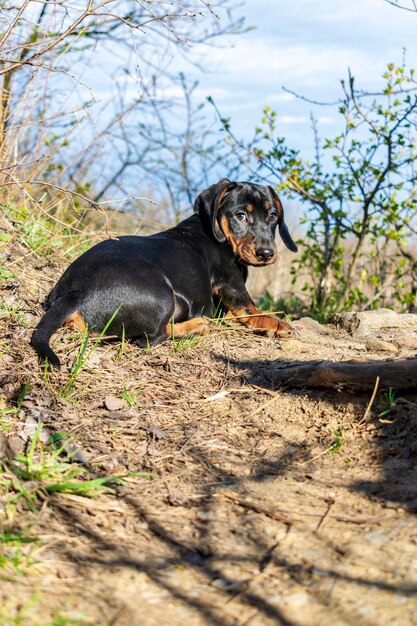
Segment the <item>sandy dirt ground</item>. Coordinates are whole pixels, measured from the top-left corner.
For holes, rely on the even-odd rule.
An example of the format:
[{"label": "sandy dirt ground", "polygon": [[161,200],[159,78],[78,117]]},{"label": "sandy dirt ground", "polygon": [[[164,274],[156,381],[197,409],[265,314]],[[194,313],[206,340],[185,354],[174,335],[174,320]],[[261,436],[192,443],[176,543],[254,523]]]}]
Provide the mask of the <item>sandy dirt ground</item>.
[{"label": "sandy dirt ground", "polygon": [[[39,303],[59,271],[14,250],[16,278],[2,282],[0,332],[1,355],[0,396],[4,413],[0,422],[6,467],[13,455],[25,453],[34,425],[43,421],[46,437],[65,432],[78,450],[76,460],[92,476],[127,475],[115,493],[88,498],[70,493],[40,495],[32,512],[23,500],[8,508],[11,493],[0,492],[0,523],[4,532],[17,529],[33,539],[23,546],[19,565],[15,568],[0,560],[0,624],[83,624],[129,626],[272,626],[411,625],[417,623],[417,392],[379,389],[371,406],[372,389],[356,394],[342,388],[307,390],[273,386],[274,371],[294,362],[399,359],[417,356],[417,325],[371,330],[374,341],[330,324],[323,327],[308,317],[296,323],[301,336],[283,343],[219,324],[198,342],[167,343],[144,352],[132,345],[109,341],[95,348],[69,396],[62,393],[82,338],[62,329],[52,342],[64,365],[61,371],[45,375],[27,341],[41,313]],[[31,384],[18,409],[10,413],[24,384]]]}]

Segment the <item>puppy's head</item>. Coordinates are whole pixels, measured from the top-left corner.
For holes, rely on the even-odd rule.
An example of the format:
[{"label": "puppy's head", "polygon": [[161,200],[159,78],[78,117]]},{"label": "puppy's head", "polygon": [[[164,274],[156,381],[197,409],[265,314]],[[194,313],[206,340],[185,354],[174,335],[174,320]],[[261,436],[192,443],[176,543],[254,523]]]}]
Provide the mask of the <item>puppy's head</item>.
[{"label": "puppy's head", "polygon": [[222,180],[203,191],[196,200],[194,207],[195,212],[199,214],[202,220],[211,230],[216,240],[221,243],[228,242],[241,261],[248,265],[262,266],[274,263],[277,257],[277,253],[275,241],[275,233],[277,226],[282,240],[289,250],[296,252],[297,247],[290,235],[284,220],[284,213],[282,205],[276,193],[272,187],[259,185],[247,182],[232,182],[226,179]]}]

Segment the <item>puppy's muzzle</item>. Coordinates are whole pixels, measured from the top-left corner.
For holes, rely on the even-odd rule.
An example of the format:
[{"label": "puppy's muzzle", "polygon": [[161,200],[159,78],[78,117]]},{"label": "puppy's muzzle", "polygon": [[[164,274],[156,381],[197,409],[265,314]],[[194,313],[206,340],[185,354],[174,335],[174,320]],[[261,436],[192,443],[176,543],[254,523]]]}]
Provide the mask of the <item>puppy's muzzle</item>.
[{"label": "puppy's muzzle", "polygon": [[258,260],[264,263],[266,263],[272,259],[274,255],[275,252],[273,248],[267,247],[261,247],[257,249],[256,250],[255,255]]}]

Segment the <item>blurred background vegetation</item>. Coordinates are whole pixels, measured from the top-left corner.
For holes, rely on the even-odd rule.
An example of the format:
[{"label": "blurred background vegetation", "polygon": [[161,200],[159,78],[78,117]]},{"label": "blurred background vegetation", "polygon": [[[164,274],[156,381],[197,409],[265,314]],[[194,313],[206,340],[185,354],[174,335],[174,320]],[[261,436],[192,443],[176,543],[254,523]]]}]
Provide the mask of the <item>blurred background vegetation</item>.
[{"label": "blurred background vegetation", "polygon": [[[264,114],[250,141],[237,137],[227,111],[219,110],[214,99],[199,100],[188,70],[193,64],[209,67],[210,50],[248,29],[242,18],[236,18],[233,0],[166,2],[162,0],[76,0],[0,2],[0,78],[1,100],[0,131],[0,199],[2,210],[0,226],[0,279],[12,284],[15,277],[7,261],[15,254],[34,254],[44,263],[74,257],[95,239],[117,232],[149,233],[177,222],[187,214],[198,192],[219,178],[246,179],[274,185],[283,199],[297,199],[299,212],[290,222],[299,239],[300,253],[296,258],[286,254],[277,267],[251,277],[251,288],[265,308],[315,316],[322,321],[341,310],[390,307],[400,311],[415,311],[417,288],[416,201],[417,115],[417,81],[405,60],[400,66],[388,65],[377,92],[357,83],[349,72],[341,84],[339,101],[334,105],[340,114],[339,134],[321,138],[314,116],[310,119],[315,156],[309,161],[276,130],[276,113],[265,103]],[[196,43],[206,45],[206,59],[193,53]]]}]

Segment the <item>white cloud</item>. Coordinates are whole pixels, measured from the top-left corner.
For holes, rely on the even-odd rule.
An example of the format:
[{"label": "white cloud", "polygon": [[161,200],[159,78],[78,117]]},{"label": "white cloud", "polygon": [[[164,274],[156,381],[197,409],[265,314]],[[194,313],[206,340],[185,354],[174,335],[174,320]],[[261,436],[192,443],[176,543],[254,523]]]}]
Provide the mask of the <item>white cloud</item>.
[{"label": "white cloud", "polygon": [[307,123],[309,123],[309,118],[306,116],[297,116],[286,115],[278,117],[278,124],[297,125],[303,125]]},{"label": "white cloud", "polygon": [[283,92],[279,93],[269,93],[265,95],[265,101],[269,103],[269,104],[278,103],[283,103],[292,102],[297,98],[294,94],[286,92]]},{"label": "white cloud", "polygon": [[308,99],[326,103],[334,102],[343,95],[339,80],[347,78],[349,68],[355,77],[357,86],[374,90],[382,85],[382,75],[388,62],[400,63],[402,59],[402,47],[406,47],[411,61],[417,57],[417,14],[408,14],[391,6],[383,0],[368,0],[364,2],[348,2],[344,0],[298,0],[292,3],[273,0],[257,0],[257,2],[248,2],[241,9],[242,15],[247,15],[247,23],[258,28],[235,39],[233,48],[211,49],[207,57],[211,69],[215,68],[219,73],[199,76],[202,94],[211,94],[217,89],[216,103],[225,116],[231,115],[235,130],[243,135],[250,135],[255,125],[259,123],[264,105],[272,105],[277,111],[279,122],[288,128],[288,136],[293,136],[299,144],[311,141],[302,127],[310,124],[309,114],[312,110],[323,128],[341,123],[335,108],[316,106],[282,90],[283,86]]},{"label": "white cloud", "polygon": [[317,120],[318,123],[322,125],[331,125],[335,123],[336,121],[337,120],[333,117],[327,116],[319,116]]},{"label": "white cloud", "polygon": [[246,85],[248,90],[261,84],[270,90],[275,83],[278,92],[284,84],[292,89],[300,88],[303,84],[314,86],[332,83],[346,76],[348,67],[351,67],[353,72],[359,72],[365,81],[369,77],[378,76],[385,67],[379,57],[364,50],[356,50],[334,44],[325,46],[318,41],[316,44],[287,44],[281,41],[265,41],[261,39],[251,40],[251,45],[246,47],[237,47],[225,50],[214,50],[210,58],[214,63],[222,61],[222,69],[215,80],[221,83],[226,80],[234,84]]}]

